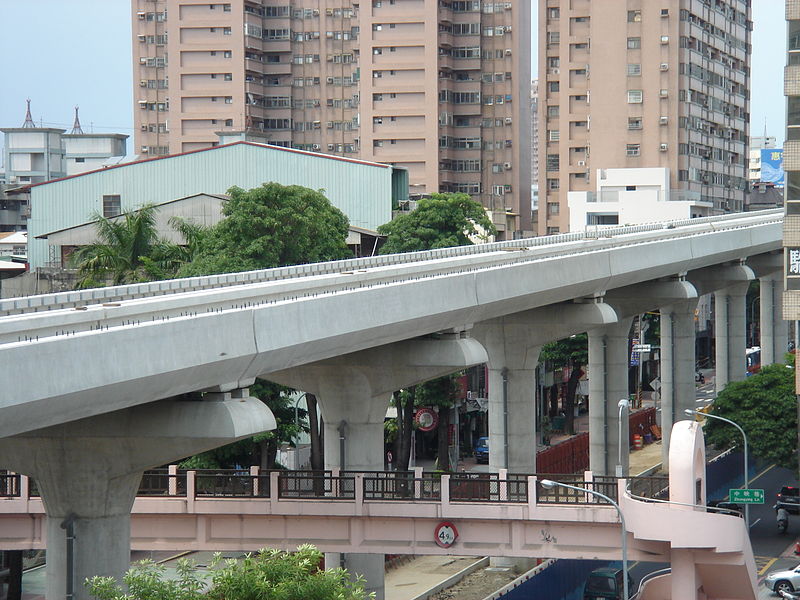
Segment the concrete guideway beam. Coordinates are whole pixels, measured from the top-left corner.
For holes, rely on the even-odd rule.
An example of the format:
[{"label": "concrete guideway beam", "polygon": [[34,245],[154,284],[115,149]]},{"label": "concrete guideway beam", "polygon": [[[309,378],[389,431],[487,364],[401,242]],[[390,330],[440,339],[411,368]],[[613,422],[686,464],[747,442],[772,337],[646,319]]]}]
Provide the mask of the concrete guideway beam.
[{"label": "concrete guideway beam", "polygon": [[489,379],[489,464],[495,470],[505,468],[512,472],[533,473],[536,468],[535,462],[537,433],[535,395],[535,372],[541,348],[544,344],[584,331],[590,327],[615,322],[617,317],[612,308],[600,302],[588,301],[556,304],[477,323],[471,333],[484,344],[488,353]]},{"label": "concrete guideway beam", "polygon": [[42,429],[0,440],[0,466],[36,478],[47,512],[47,544],[48,548],[47,599],[65,598],[66,592],[68,532],[70,523],[75,540],[71,545],[73,553],[73,597],[80,600],[89,598],[83,579],[97,575],[115,576],[119,581],[130,565],[130,512],[143,472],[147,469],[275,428],[275,418],[265,404],[240,390],[233,394],[218,394],[201,401],[166,400]]},{"label": "concrete guideway beam", "polygon": [[[383,454],[384,419],[393,391],[446,375],[464,368],[486,362],[486,352],[477,341],[457,334],[445,334],[437,338],[415,339],[349,354],[287,370],[268,374],[268,378],[288,386],[315,394],[318,398],[324,420],[325,468],[361,471],[382,471],[384,467]],[[375,593],[377,600],[384,599],[384,555],[354,553],[343,555],[331,553],[325,556],[329,565],[345,565],[351,573],[364,575],[366,591]]]}]

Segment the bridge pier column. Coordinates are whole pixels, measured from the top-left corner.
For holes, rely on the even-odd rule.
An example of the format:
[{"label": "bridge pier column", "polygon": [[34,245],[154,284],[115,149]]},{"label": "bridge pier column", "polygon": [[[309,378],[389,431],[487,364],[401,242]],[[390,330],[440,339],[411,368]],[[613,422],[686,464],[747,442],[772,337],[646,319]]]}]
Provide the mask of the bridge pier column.
[{"label": "bridge pier column", "polygon": [[[47,513],[47,599],[62,600],[66,595],[69,576],[75,600],[88,600],[89,594],[82,582],[96,575],[116,577],[119,582],[130,565],[130,511],[144,470],[275,428],[275,420],[268,408],[260,401],[240,392],[233,394],[213,394],[214,399],[199,401],[166,400],[42,429],[0,440],[0,462],[2,466],[30,476],[36,480]],[[72,553],[72,569],[68,568],[67,553]]]},{"label": "bridge pier column", "polygon": [[782,273],[778,272],[760,277],[760,291],[759,310],[760,330],[761,364],[765,365],[784,362],[784,357],[788,349],[788,323],[782,319],[782,292],[783,288]]},{"label": "bridge pier column", "polygon": [[716,292],[714,304],[715,311],[716,365],[715,391],[720,393],[729,382],[743,380],[746,376],[746,297],[749,281],[732,285]]},{"label": "bridge pier column", "polygon": [[535,394],[535,371],[542,345],[584,331],[589,327],[614,322],[617,316],[609,305],[591,301],[555,304],[477,323],[473,326],[472,335],[485,346],[489,359],[489,464],[494,472],[504,467],[513,473],[534,473],[536,469],[537,433]]},{"label": "bridge pier column", "polygon": [[[603,327],[589,330],[588,334],[589,374],[589,435],[590,469],[594,474],[609,476],[615,475],[619,454],[619,414],[618,403],[620,399],[629,397],[629,364],[630,358],[628,342],[632,318],[630,317]],[[628,442],[628,425],[626,419],[622,424],[622,467],[623,475],[627,473],[629,461]]]},{"label": "bridge pier column", "polygon": [[675,422],[686,419],[683,411],[688,408],[694,409],[696,392],[694,377],[695,371],[695,332],[694,313],[698,300],[695,298],[687,301],[675,303],[661,308],[660,330],[661,334],[661,386],[660,390],[661,402],[662,458],[662,467],[664,471],[669,471],[669,450],[672,427]]},{"label": "bridge pier column", "polygon": [[[465,367],[486,362],[486,353],[478,342],[454,332],[438,338],[416,339],[358,352],[269,374],[269,379],[291,387],[313,393],[317,396],[325,422],[325,467],[359,471],[383,471],[383,422],[393,391],[452,373]],[[344,565],[353,575],[359,574],[365,577],[365,589],[376,594],[376,600],[383,600],[385,564],[384,554],[348,554],[326,553],[326,563],[330,566]]]}]

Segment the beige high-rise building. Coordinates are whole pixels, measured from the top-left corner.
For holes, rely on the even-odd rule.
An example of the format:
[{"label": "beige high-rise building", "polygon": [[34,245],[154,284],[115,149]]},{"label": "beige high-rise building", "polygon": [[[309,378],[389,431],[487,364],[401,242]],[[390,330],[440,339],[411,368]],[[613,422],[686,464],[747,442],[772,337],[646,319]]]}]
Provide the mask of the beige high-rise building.
[{"label": "beige high-rise building", "polygon": [[747,181],[751,32],[752,28],[750,0],[543,0],[539,1],[539,234],[565,232],[569,223],[567,191],[595,191],[595,178],[608,168],[669,168],[669,197],[697,203],[696,215],[742,210]]},{"label": "beige high-rise building", "polygon": [[132,0],[135,148],[137,153],[157,155],[190,151],[219,144],[219,133],[237,132],[278,145],[388,163],[408,168],[412,198],[439,191],[466,192],[490,209],[503,239],[530,231],[530,0],[491,2],[466,0],[235,0],[208,3],[197,0]]}]

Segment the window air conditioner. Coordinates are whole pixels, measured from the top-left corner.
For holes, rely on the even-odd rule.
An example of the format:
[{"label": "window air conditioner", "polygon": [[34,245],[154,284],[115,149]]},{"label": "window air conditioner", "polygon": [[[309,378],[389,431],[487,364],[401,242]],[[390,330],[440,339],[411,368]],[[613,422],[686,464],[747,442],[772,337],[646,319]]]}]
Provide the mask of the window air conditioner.
[{"label": "window air conditioner", "polygon": [[668,149],[668,144],[666,143],[661,143],[660,146],[660,151],[662,152],[666,152]]},{"label": "window air conditioner", "polygon": [[140,127],[140,131],[146,132],[148,129],[148,128],[147,124],[141,124]]},{"label": "window air conditioner", "polygon": [[312,144],[312,150],[317,151],[319,151],[321,148],[320,144]]},{"label": "window air conditioner", "polygon": [[145,154],[148,153],[149,153],[149,147],[147,146],[142,146],[141,149],[141,153]]},{"label": "window air conditioner", "polygon": [[136,37],[138,37],[139,42],[144,42],[146,41],[146,37],[144,34],[140,34]]},{"label": "window air conditioner", "polygon": [[333,151],[335,148],[335,144],[331,143],[330,142],[327,146],[328,151]]},{"label": "window air conditioner", "polygon": [[140,64],[144,64],[143,65],[147,63],[147,58],[145,57],[140,57]]},{"label": "window air conditioner", "polygon": [[512,54],[512,50],[511,48],[507,48],[506,50],[505,48],[505,55],[507,56],[511,56]]},{"label": "window air conditioner", "polygon": [[144,20],[146,15],[146,13],[144,12],[137,12],[138,19],[140,20]]},{"label": "window air conditioner", "polygon": [[140,87],[146,87],[147,85],[147,80],[140,80]]},{"label": "window air conditioner", "polygon": [[506,117],[505,120],[505,124],[508,125],[512,124],[513,120],[512,117]]},{"label": "window air conditioner", "polygon": [[661,63],[660,66],[660,71],[668,71],[669,67],[668,63]]},{"label": "window air conditioner", "polygon": [[669,120],[668,116],[660,116],[659,121],[660,125],[667,125]]},{"label": "window air conditioner", "polygon": [[327,83],[331,83],[332,85],[334,78],[332,77],[327,77],[326,80]]},{"label": "window air conditioner", "polygon": [[512,168],[512,163],[510,162],[505,162],[503,165],[503,166],[505,170],[511,170]]},{"label": "window air conditioner", "polygon": [[586,167],[586,161],[584,160],[580,160],[578,161],[577,162],[577,166],[580,167]]}]

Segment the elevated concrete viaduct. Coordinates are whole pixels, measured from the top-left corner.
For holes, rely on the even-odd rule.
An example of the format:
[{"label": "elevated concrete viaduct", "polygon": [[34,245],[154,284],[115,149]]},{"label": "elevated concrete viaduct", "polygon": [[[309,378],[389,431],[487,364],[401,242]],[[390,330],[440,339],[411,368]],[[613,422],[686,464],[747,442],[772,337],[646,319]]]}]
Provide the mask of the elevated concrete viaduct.
[{"label": "elevated concrete viaduct", "polygon": [[[718,329],[724,324],[727,342],[717,344],[719,365],[728,381],[744,376],[744,314],[741,287],[755,275],[749,262],[765,277],[773,275],[781,245],[782,211],[767,211],[655,225],[613,228],[598,238],[577,234],[257,272],[0,301],[0,362],[10,374],[0,404],[0,436],[10,448],[23,441],[52,448],[49,438],[84,437],[80,423],[106,415],[118,419],[135,407],[156,408],[160,401],[199,391],[242,395],[256,377],[277,378],[317,389],[332,426],[347,420],[350,440],[363,440],[366,455],[344,458],[366,468],[375,463],[376,420],[391,388],[488,359],[492,374],[492,395],[506,387],[507,423],[491,417],[493,441],[514,435],[514,449],[497,453],[505,444],[493,443],[492,466],[515,471],[535,467],[532,443],[536,426],[531,417],[532,371],[541,343],[584,330],[590,331],[590,368],[604,375],[592,378],[593,435],[596,439],[602,418],[602,443],[592,442],[591,468],[599,474],[613,473],[613,442],[617,424],[616,404],[623,389],[619,378],[628,356],[627,335],[631,314],[649,308],[667,307],[672,318],[662,345],[673,352],[671,407],[682,407],[694,376],[686,359],[694,294],[723,290],[718,305]],[[108,553],[108,572],[118,573],[124,562],[122,555],[93,535],[98,553]],[[36,462],[5,460],[1,453],[0,465],[41,477],[43,472]],[[98,457],[65,447],[80,470]],[[772,302],[762,302],[762,311],[776,319],[777,288],[765,285],[772,292]],[[371,353],[399,363],[388,369],[368,359]],[[175,451],[166,448],[150,465],[175,459]],[[485,356],[469,340],[470,330],[487,345]],[[666,432],[681,412],[674,409],[661,424]],[[407,349],[438,343],[442,353]],[[773,332],[773,355],[779,355],[781,334]],[[228,436],[249,435],[249,428],[231,428]],[[74,491],[70,505],[82,507],[81,491]],[[252,426],[267,427],[268,415],[255,418]],[[54,580],[49,594],[54,598],[64,590]],[[87,493],[116,494],[107,485]],[[332,461],[339,460],[339,445],[330,448]],[[90,519],[103,516],[78,511],[75,516]],[[149,466],[136,462],[125,475]],[[49,574],[56,580],[64,578],[58,567]],[[120,446],[119,453],[136,452],[134,447]],[[66,474],[56,485],[70,486]]]}]

